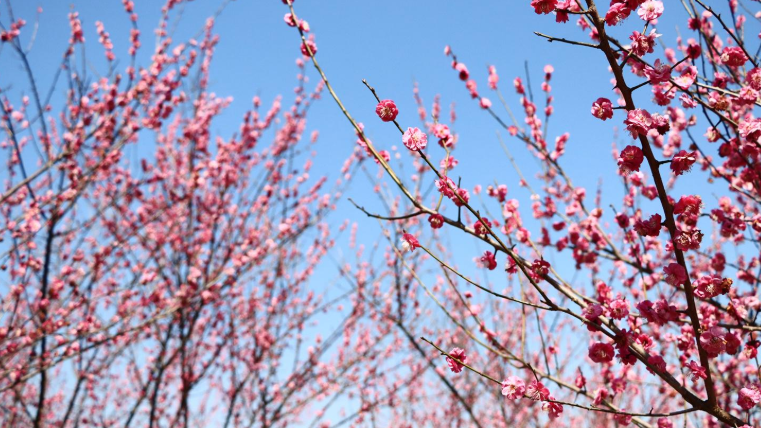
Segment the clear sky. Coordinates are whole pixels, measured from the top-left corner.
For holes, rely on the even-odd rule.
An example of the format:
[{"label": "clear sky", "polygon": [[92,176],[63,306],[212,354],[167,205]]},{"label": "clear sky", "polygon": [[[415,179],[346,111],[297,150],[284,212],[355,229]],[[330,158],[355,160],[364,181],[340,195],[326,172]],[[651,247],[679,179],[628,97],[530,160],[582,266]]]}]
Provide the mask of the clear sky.
[{"label": "clear sky", "polygon": [[[383,150],[401,143],[397,129],[379,121],[374,113],[375,101],[361,82],[364,77],[378,90],[381,97],[394,99],[399,107],[401,126],[420,126],[411,89],[416,80],[428,109],[435,95],[440,93],[445,113],[454,101],[459,116],[454,128],[461,136],[455,155],[461,162],[455,172],[463,177],[463,185],[471,190],[474,184],[506,183],[512,196],[525,201],[524,207],[530,211],[529,193],[517,186],[518,178],[500,148],[495,133],[500,126],[473,101],[442,52],[445,45],[450,44],[461,61],[467,64],[482,93],[500,105],[487,86],[487,65],[496,65],[502,90],[514,110],[521,111],[511,83],[515,75],[525,77],[524,64],[527,60],[536,95],[546,63],[556,68],[552,82],[556,115],[551,118],[547,141],[567,131],[571,136],[563,163],[576,183],[593,191],[602,176],[613,177],[617,168],[610,155],[616,121],[600,122],[589,114],[591,102],[601,95],[613,98],[603,56],[594,50],[548,42],[532,34],[536,31],[584,40],[588,37],[571,22],[559,26],[551,16],[537,16],[527,4],[511,1],[398,1],[298,0],[294,3],[298,16],[308,21],[316,38],[319,59],[341,99],[357,120],[365,123],[367,135]],[[237,131],[240,118],[258,93],[265,104],[281,93],[289,100],[296,82],[295,59],[300,56],[298,33],[282,21],[288,9],[280,0],[239,0],[230,2],[216,21],[215,31],[221,36],[212,67],[211,89],[220,95],[234,97],[232,107],[213,123],[213,132],[226,137]],[[73,9],[80,14],[85,31],[88,60],[92,70],[103,70],[105,61],[95,31],[95,21],[102,20],[114,44],[116,57],[126,59],[130,24],[119,0],[13,1],[15,15],[26,18],[31,29],[37,6],[43,7],[38,34],[29,58],[41,88],[47,88],[68,41],[68,13]],[[313,175],[324,173],[336,178],[336,172],[356,143],[353,131],[327,93],[309,112],[309,129],[319,129],[318,155]],[[178,42],[197,34],[223,0],[190,1],[179,7],[170,25]],[[138,0],[134,3],[142,33],[142,64],[147,63],[155,38],[152,32],[158,21],[161,1]],[[14,64],[0,68],[0,83],[13,89],[25,87],[25,78],[9,50],[0,52],[0,64]],[[346,202],[335,219],[349,218],[360,222],[360,238],[376,239],[378,223],[367,221]],[[371,210],[380,211],[382,206],[371,193],[366,181],[359,180],[347,194]],[[537,165],[521,144],[502,134],[525,173],[530,176]],[[141,157],[151,153],[132,145]],[[308,72],[314,83],[318,77],[311,67]],[[434,148],[435,159],[443,155]],[[614,180],[612,189],[621,190]]]}]

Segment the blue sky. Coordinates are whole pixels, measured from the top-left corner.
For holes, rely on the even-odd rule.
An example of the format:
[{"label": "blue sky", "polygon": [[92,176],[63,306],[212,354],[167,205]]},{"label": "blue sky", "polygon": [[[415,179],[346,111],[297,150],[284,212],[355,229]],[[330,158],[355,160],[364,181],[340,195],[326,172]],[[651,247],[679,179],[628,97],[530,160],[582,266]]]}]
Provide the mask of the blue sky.
[{"label": "blue sky", "polygon": [[[317,40],[319,61],[353,117],[366,124],[366,133],[380,148],[401,147],[401,137],[393,126],[380,122],[374,113],[375,101],[360,81],[365,78],[377,89],[381,97],[394,99],[400,110],[399,120],[402,126],[420,126],[411,89],[416,80],[428,109],[435,94],[441,94],[444,111],[454,101],[459,119],[453,128],[461,134],[455,155],[461,162],[455,172],[463,177],[463,185],[471,190],[474,184],[506,183],[512,196],[523,200],[524,217],[530,217],[529,192],[517,186],[518,178],[500,148],[495,133],[500,126],[473,101],[442,52],[445,45],[450,44],[462,62],[467,64],[482,94],[491,97],[500,112],[499,103],[487,86],[487,65],[497,65],[502,91],[513,109],[519,113],[518,98],[512,90],[512,78],[525,75],[523,62],[527,61],[538,104],[542,105],[539,88],[545,64],[554,64],[553,88],[555,115],[551,118],[548,141],[567,131],[571,136],[563,162],[576,184],[595,190],[601,177],[615,175],[616,165],[609,155],[618,118],[604,123],[591,117],[589,111],[592,101],[603,95],[613,99],[604,57],[594,50],[548,42],[534,35],[533,31],[585,40],[586,36],[572,23],[557,25],[552,16],[537,16],[527,4],[518,8],[514,2],[389,1],[377,2],[296,0],[295,5],[298,16],[308,21]],[[265,105],[280,93],[290,100],[297,70],[293,62],[300,56],[298,33],[283,22],[287,7],[278,0],[239,0],[230,2],[216,22],[215,31],[221,36],[212,66],[211,89],[220,95],[233,97],[232,107],[214,122],[212,131],[223,136],[233,135],[253,96],[260,95]],[[68,41],[68,11],[78,10],[85,30],[88,61],[93,69],[104,69],[104,58],[95,31],[95,21],[102,20],[113,41],[117,58],[127,58],[129,23],[119,1],[79,0],[74,1],[14,2],[14,12],[32,24],[37,5],[43,6],[38,33],[30,58],[41,88],[47,88]],[[351,128],[327,93],[310,111],[309,128],[320,131],[314,175],[327,174],[334,178],[343,161],[353,149],[356,139]],[[176,28],[175,41],[184,41],[198,33],[206,20],[223,2],[206,0],[184,3],[173,14],[183,13],[178,23],[172,18],[169,28]],[[152,31],[159,19],[161,1],[135,1],[143,45],[140,62],[147,63],[155,38]],[[370,242],[377,237],[378,223],[365,218],[346,202],[334,218],[360,222],[359,242]],[[0,63],[15,64],[0,71],[0,81],[14,89],[25,87],[25,78],[8,51],[0,52]],[[348,195],[376,213],[383,209],[362,178],[347,191]],[[537,164],[525,151],[523,145],[504,136],[525,175],[532,177]],[[622,187],[610,179],[605,186],[616,192]],[[432,156],[438,160],[444,153],[432,146]],[[318,75],[310,68],[308,72],[314,84]],[[150,151],[130,154],[145,157]],[[640,28],[639,20],[631,28]]]}]

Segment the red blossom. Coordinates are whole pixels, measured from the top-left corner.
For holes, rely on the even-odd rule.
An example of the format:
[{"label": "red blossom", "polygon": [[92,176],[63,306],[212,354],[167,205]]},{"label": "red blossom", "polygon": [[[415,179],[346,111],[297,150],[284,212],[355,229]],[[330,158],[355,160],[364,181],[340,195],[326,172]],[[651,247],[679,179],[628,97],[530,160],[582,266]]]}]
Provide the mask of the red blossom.
[{"label": "red blossom", "polygon": [[618,166],[622,174],[626,175],[632,172],[638,171],[644,159],[644,155],[641,149],[638,147],[629,145],[623,149],[618,159]]},{"label": "red blossom", "polygon": [[558,0],[531,0],[531,5],[534,9],[536,14],[548,14],[554,11],[557,6]]},{"label": "red blossom", "polygon": [[612,105],[609,99],[605,98],[598,98],[592,105],[591,111],[593,116],[604,121],[613,117],[613,112]]},{"label": "red blossom", "polygon": [[[316,55],[317,51],[317,47],[315,43],[311,40],[307,40],[306,42],[302,42],[301,47],[301,52],[303,56],[308,57],[314,55]],[[310,56],[310,52],[311,50],[311,54]]]},{"label": "red blossom", "polygon": [[404,233],[401,239],[402,252],[411,252],[420,247],[419,242],[415,236],[409,233]]},{"label": "red blossom", "polygon": [[613,346],[609,344],[597,342],[593,344],[589,347],[588,354],[591,360],[596,363],[608,363],[612,361],[615,355],[615,351]]},{"label": "red blossom", "polygon": [[640,235],[645,236],[650,236],[654,237],[659,236],[662,225],[662,218],[660,214],[654,214],[647,220],[639,220],[635,223],[634,228]]},{"label": "red blossom", "polygon": [[438,229],[442,227],[444,223],[444,217],[437,213],[435,214],[431,214],[428,219],[428,220],[432,229]]},{"label": "red blossom", "polygon": [[375,110],[377,115],[385,122],[389,122],[395,120],[398,114],[398,110],[396,104],[391,100],[383,100],[378,103]]},{"label": "red blossom", "polygon": [[683,174],[689,171],[692,166],[697,160],[697,152],[688,152],[684,150],[680,150],[673,158],[670,167],[674,174],[678,176]]}]

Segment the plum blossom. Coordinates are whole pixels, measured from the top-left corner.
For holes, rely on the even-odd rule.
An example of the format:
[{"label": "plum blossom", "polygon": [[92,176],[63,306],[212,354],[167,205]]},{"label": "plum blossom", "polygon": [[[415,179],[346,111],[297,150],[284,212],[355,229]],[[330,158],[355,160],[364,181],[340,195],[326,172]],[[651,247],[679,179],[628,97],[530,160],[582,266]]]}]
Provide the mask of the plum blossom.
[{"label": "plum blossom", "polygon": [[677,232],[677,234],[674,240],[675,247],[679,249],[684,251],[691,250],[696,250],[700,248],[700,243],[702,242],[703,234],[699,229],[685,231],[681,230]]},{"label": "plum blossom", "polygon": [[536,14],[548,14],[554,11],[557,5],[557,0],[532,0],[531,5],[534,9]]},{"label": "plum blossom", "polygon": [[415,236],[409,233],[404,233],[401,239],[401,247],[403,253],[407,252],[411,252],[420,247],[419,242]]},{"label": "plum blossom", "polygon": [[650,322],[660,325],[663,325],[671,321],[675,321],[678,319],[678,315],[676,307],[664,300],[660,300],[654,303],[648,300],[645,300],[637,304],[637,308],[642,316]]},{"label": "plum blossom", "polygon": [[[460,373],[463,369],[463,364],[467,364],[467,357],[464,350],[460,348],[454,347],[449,353],[450,357],[449,355],[446,359],[448,365],[451,371],[455,373]],[[456,361],[456,359],[460,361]]]},{"label": "plum blossom", "polygon": [[658,214],[654,214],[647,220],[639,220],[635,223],[634,228],[637,233],[643,236],[648,236],[655,237],[659,235],[661,229],[662,217]]},{"label": "plum blossom", "polygon": [[638,147],[630,145],[624,148],[619,155],[618,162],[619,169],[623,175],[627,175],[632,172],[638,171],[644,159],[644,156],[641,149]]},{"label": "plum blossom", "polygon": [[741,47],[731,46],[729,47],[725,47],[720,57],[721,61],[726,65],[730,67],[742,67],[748,59]]},{"label": "plum blossom", "polygon": [[550,394],[548,389],[540,382],[536,380],[532,380],[526,389],[526,396],[532,400],[537,401],[543,401],[547,400]]},{"label": "plum blossom", "polygon": [[711,327],[700,335],[700,345],[707,353],[710,358],[714,358],[726,351],[727,345],[726,335],[723,329],[719,327]]},{"label": "plum blossom", "polygon": [[507,399],[514,400],[522,398],[526,390],[525,382],[519,378],[515,376],[511,376],[502,381],[502,387],[501,392]]},{"label": "plum blossom", "polygon": [[633,138],[637,138],[640,135],[647,135],[652,126],[652,117],[646,110],[640,109],[628,111],[627,118],[624,122],[627,127],[627,129],[631,134]]},{"label": "plum blossom", "polygon": [[701,277],[692,284],[695,291],[695,295],[701,299],[705,300],[710,299],[719,295],[728,293],[732,284],[732,280],[730,279],[722,278],[716,275],[706,275]]},{"label": "plum blossom", "polygon": [[493,253],[489,251],[486,251],[480,259],[481,265],[489,270],[493,270],[496,268],[497,264],[495,257]]},{"label": "plum blossom", "polygon": [[652,0],[648,0],[641,4],[637,12],[638,16],[645,21],[650,21],[658,19],[662,15],[664,11],[664,7],[662,1]]},{"label": "plum blossom", "polygon": [[317,51],[317,47],[315,43],[311,40],[307,40],[307,41],[301,44],[301,52],[303,56],[308,57],[310,56],[310,50],[312,55],[316,55]]},{"label": "plum blossom", "polygon": [[695,81],[697,77],[697,68],[693,66],[688,66],[682,71],[680,76],[673,79],[675,83],[680,89],[684,90],[688,90]]},{"label": "plum blossom", "polygon": [[554,402],[555,398],[550,394],[547,399],[552,401],[546,401],[542,403],[542,410],[548,413],[549,420],[554,420],[558,418],[563,411],[563,407],[560,403]]},{"label": "plum blossom", "polygon": [[375,110],[377,115],[385,122],[389,122],[395,120],[398,114],[398,109],[393,100],[381,100],[377,105]]},{"label": "plum blossom", "polygon": [[629,312],[629,303],[624,299],[615,299],[609,303],[608,312],[609,317],[615,319],[622,319],[628,316]]},{"label": "plum blossom", "polygon": [[650,84],[656,84],[665,83],[669,81],[671,76],[671,67],[666,63],[661,63],[660,59],[657,59],[653,67],[645,67],[644,74],[648,77]]},{"label": "plum blossom", "polygon": [[648,35],[642,34],[636,31],[635,30],[629,38],[632,41],[631,46],[631,51],[636,55],[640,57],[644,56],[648,53],[653,53],[656,39],[662,35],[656,33],[655,30],[651,30],[651,31]]},{"label": "plum blossom", "polygon": [[436,214],[431,214],[428,219],[428,220],[432,229],[438,229],[442,227],[444,223],[444,218],[441,214],[435,213]]},{"label": "plum blossom", "polygon": [[689,171],[692,166],[697,160],[697,152],[688,152],[684,150],[680,150],[673,158],[670,167],[674,174],[678,176],[683,174]]},{"label": "plum blossom", "polygon": [[612,104],[610,100],[606,98],[601,97],[596,100],[592,105],[591,112],[593,116],[604,121],[613,117],[613,113]]},{"label": "plum blossom", "polygon": [[664,268],[664,281],[670,285],[677,287],[683,284],[687,279],[687,275],[686,271],[684,267],[677,263],[671,263]]},{"label": "plum blossom", "polygon": [[596,342],[589,347],[588,354],[591,360],[596,363],[608,363],[612,361],[615,355],[615,351],[613,346],[606,343]]},{"label": "plum blossom", "polygon": [[685,366],[690,371],[690,375],[693,381],[697,381],[699,379],[707,379],[707,374],[706,369],[698,363],[691,359]]},{"label": "plum blossom", "polygon": [[605,16],[605,21],[608,26],[613,26],[617,25],[627,18],[631,13],[632,10],[624,3],[613,3],[608,11]]},{"label": "plum blossom", "polygon": [[419,128],[415,127],[408,127],[407,131],[403,135],[402,141],[405,147],[412,151],[416,151],[425,149],[427,142],[427,135],[420,130]]},{"label": "plum blossom", "polygon": [[740,407],[747,411],[751,409],[757,405],[761,400],[761,386],[754,383],[750,383],[743,388],[739,391],[738,398],[737,402]]}]

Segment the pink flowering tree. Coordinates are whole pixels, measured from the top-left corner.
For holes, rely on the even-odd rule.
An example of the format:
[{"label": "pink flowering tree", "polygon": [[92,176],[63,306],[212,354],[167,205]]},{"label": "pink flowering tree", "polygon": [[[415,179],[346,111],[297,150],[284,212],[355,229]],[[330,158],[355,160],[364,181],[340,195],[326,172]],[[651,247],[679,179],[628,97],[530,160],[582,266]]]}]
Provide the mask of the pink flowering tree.
[{"label": "pink flowering tree", "polygon": [[[219,38],[214,34],[214,17],[208,19],[195,40],[172,40],[167,28],[180,0],[164,4],[153,50],[146,53],[148,62],[140,64],[143,40],[132,0],[123,0],[124,19],[131,23],[128,53],[120,64],[110,35],[100,22],[84,23],[74,11],[68,16],[71,32],[50,89],[37,85],[42,71],[31,69],[27,49],[37,27],[14,15],[10,4],[0,26],[3,55],[22,71],[18,81],[0,91],[3,169],[0,202],[3,282],[0,288],[0,424],[4,427],[136,427],[243,426],[283,427],[301,423],[321,424],[339,396],[347,419],[365,409],[381,409],[394,404],[384,395],[364,394],[372,384],[394,391],[397,379],[417,379],[372,362],[387,358],[395,331],[374,328],[376,308],[365,301],[369,286],[362,278],[363,263],[346,260],[336,271],[355,280],[317,286],[311,278],[348,225],[330,227],[326,220],[348,181],[309,176],[318,134],[307,130],[306,114],[325,86],[308,84],[302,59],[297,60],[297,84],[291,104],[277,98],[266,108],[256,96],[235,129],[220,135],[213,125],[232,101],[210,90],[210,67]],[[85,38],[98,41],[105,66],[97,75],[85,63]],[[348,176],[363,163],[359,157],[347,159],[342,173]]]},{"label": "pink flowering tree", "polygon": [[[442,115],[439,97],[428,111],[417,93],[419,123],[393,101],[398,89],[365,87],[377,100],[362,114],[379,116],[373,126],[395,126],[401,138],[400,156],[390,156],[398,142],[372,142],[333,90],[320,63],[314,36],[302,27],[291,0],[282,0],[289,6],[285,21],[299,30],[302,54],[308,55],[357,136],[358,155],[371,157],[380,165],[375,191],[383,211],[357,206],[363,215],[378,219],[388,242],[385,252],[397,286],[406,285],[398,306],[425,307],[429,317],[423,326],[397,316],[394,323],[418,336],[410,346],[425,349],[421,362],[440,355],[436,370],[428,393],[450,405],[420,410],[421,397],[411,397],[393,409],[419,418],[398,419],[408,426],[497,426],[570,425],[666,427],[681,426],[758,426],[761,397],[758,330],[761,215],[761,120],[756,115],[761,87],[758,32],[760,15],[741,2],[616,0],[601,5],[592,0],[528,0],[515,4],[515,13],[539,13],[561,25],[574,21],[582,34],[576,39],[535,33],[553,43],[547,49],[582,49],[604,60],[613,80],[607,93],[589,94],[590,120],[614,121],[627,129],[612,153],[624,191],[621,197],[607,199],[574,184],[562,161],[571,137],[565,131],[551,135],[546,123],[555,114],[550,84],[555,68],[545,66],[540,101],[529,84],[518,77],[512,82],[519,106],[516,114],[505,96],[495,66],[485,70],[489,95],[500,101],[499,109],[481,90],[466,64],[447,46],[444,53],[476,104],[511,136],[502,146],[531,196],[530,200],[513,199],[503,183],[465,186],[469,178],[457,175],[456,149],[469,150],[454,129],[455,115]],[[483,249],[470,260],[454,260],[446,244],[446,229],[469,236]],[[680,35],[657,27],[663,13],[676,15],[687,25]],[[539,163],[535,170],[520,169],[509,151],[525,148]],[[481,280],[466,272],[472,267],[500,272],[498,281]],[[688,180],[695,183],[687,194],[679,191]],[[572,265],[577,272],[571,280],[567,267]],[[412,164],[413,174],[402,173]]]}]

